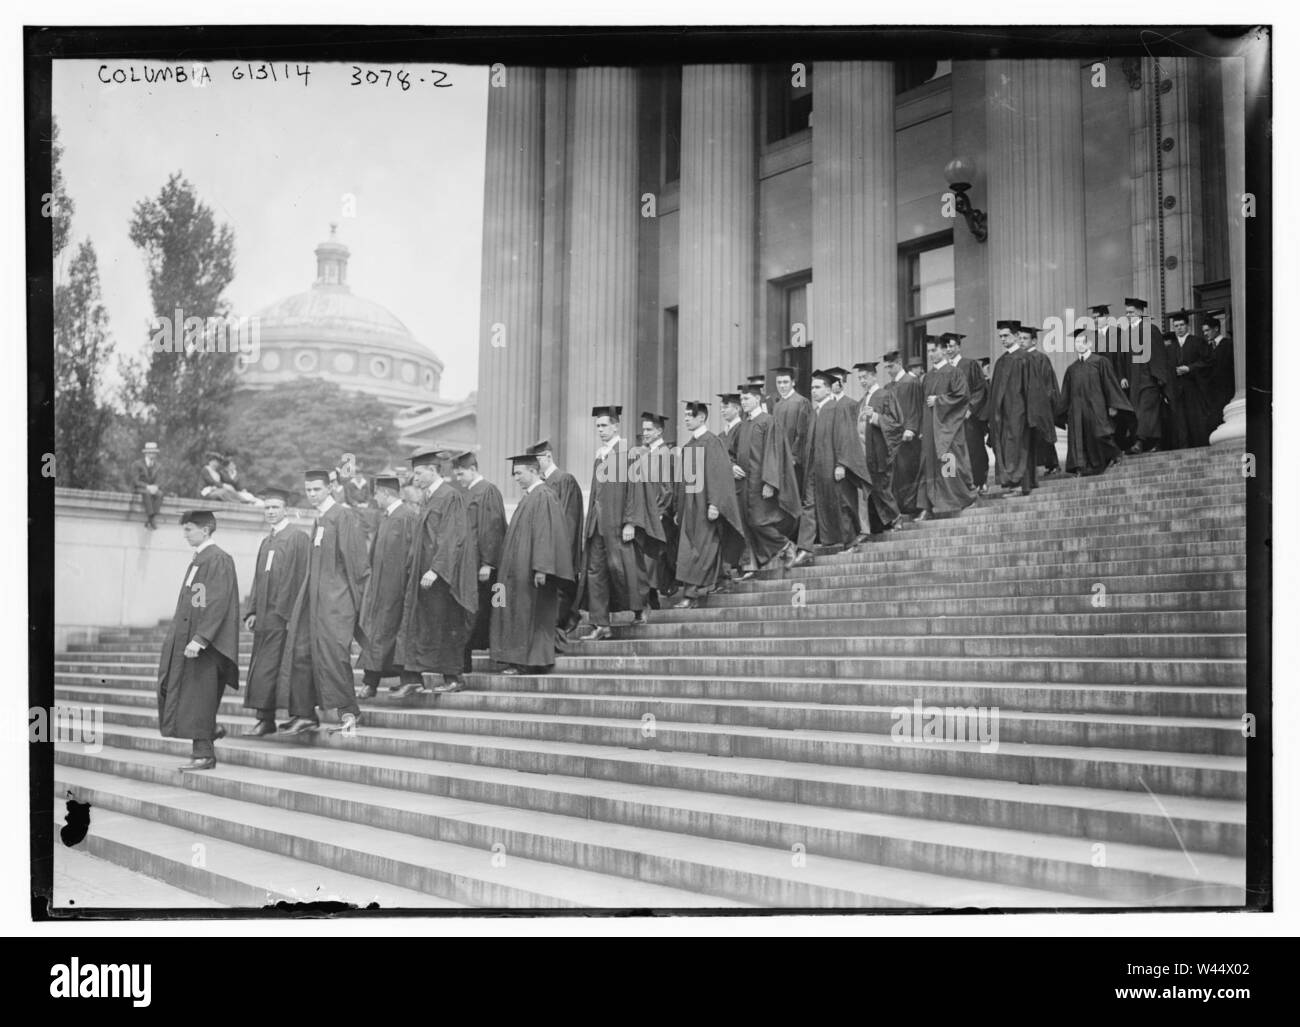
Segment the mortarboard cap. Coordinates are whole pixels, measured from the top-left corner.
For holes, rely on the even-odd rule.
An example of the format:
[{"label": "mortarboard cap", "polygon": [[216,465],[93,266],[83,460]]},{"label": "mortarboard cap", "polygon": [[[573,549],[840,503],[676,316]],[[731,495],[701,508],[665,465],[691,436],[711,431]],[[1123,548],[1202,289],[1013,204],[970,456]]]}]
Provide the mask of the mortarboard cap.
[{"label": "mortarboard cap", "polygon": [[781,366],[770,369],[775,376],[787,376],[792,378],[796,377],[796,371],[794,368],[787,366]]},{"label": "mortarboard cap", "polygon": [[1081,327],[1073,330],[1071,334],[1074,338],[1087,335],[1087,329]]},{"label": "mortarboard cap", "polygon": [[1015,319],[1005,319],[996,321],[996,329],[1001,330],[1006,329],[1014,332],[1020,328],[1021,322]]},{"label": "mortarboard cap", "polygon": [[826,369],[829,374],[833,375],[842,383],[847,380],[849,372],[844,368],[836,366]]},{"label": "mortarboard cap", "polygon": [[439,462],[448,458],[450,454],[443,450],[430,450],[414,454],[410,457],[410,461],[412,468],[424,466],[437,466]]},{"label": "mortarboard cap", "polygon": [[766,374],[762,373],[747,375],[747,383],[755,385],[764,386],[766,382]]},{"label": "mortarboard cap", "polygon": [[210,532],[215,530],[217,525],[216,519],[213,513],[207,510],[192,510],[181,513],[180,525],[191,523],[201,528],[207,528]]},{"label": "mortarboard cap", "polygon": [[738,391],[731,393],[724,393],[716,394],[719,399],[725,404],[739,404],[740,399]]},{"label": "mortarboard cap", "polygon": [[1148,305],[1146,300],[1138,298],[1128,297],[1124,299],[1125,307],[1130,306],[1140,310],[1145,310]]},{"label": "mortarboard cap", "polygon": [[827,370],[815,369],[810,376],[813,379],[819,379],[828,385],[833,381],[835,377],[833,373]]},{"label": "mortarboard cap", "polygon": [[538,463],[537,454],[530,450],[534,447],[529,447],[529,451],[507,457],[507,461],[513,466],[521,464],[532,466],[537,466]]},{"label": "mortarboard cap", "polygon": [[640,420],[643,422],[649,421],[658,425],[661,429],[665,426],[669,419],[666,415],[659,414],[648,411],[643,411],[640,416]]},{"label": "mortarboard cap", "polygon": [[979,362],[981,366],[985,367],[989,366],[991,362],[991,358],[986,356],[979,358]]},{"label": "mortarboard cap", "polygon": [[399,478],[395,476],[378,476],[373,479],[373,485],[377,488],[384,488],[389,489],[395,492],[400,491],[401,485]]},{"label": "mortarboard cap", "polygon": [[550,441],[545,439],[538,441],[527,447],[526,452],[535,456],[545,453],[551,452],[551,446]]},{"label": "mortarboard cap", "polygon": [[858,371],[864,371],[875,372],[878,365],[876,361],[864,361],[853,364],[853,370]]},{"label": "mortarboard cap", "polygon": [[473,468],[477,468],[477,454],[473,451],[464,451],[457,454],[453,457],[452,463],[454,467],[464,469]]},{"label": "mortarboard cap", "polygon": [[322,469],[315,469],[304,472],[304,482],[320,481],[328,484],[334,477],[334,472]]},{"label": "mortarboard cap", "polygon": [[1098,304],[1089,307],[1089,313],[1096,316],[1104,316],[1109,314],[1109,306],[1106,304]]},{"label": "mortarboard cap", "polygon": [[276,487],[268,487],[259,491],[257,495],[264,500],[276,499],[288,505],[292,497],[292,493],[288,490]]},{"label": "mortarboard cap", "polygon": [[700,401],[683,401],[687,413],[696,416],[707,416],[709,412],[708,404]]},{"label": "mortarboard cap", "polygon": [[964,333],[946,332],[939,337],[945,342],[955,341],[960,345],[962,341],[966,336]]},{"label": "mortarboard cap", "polygon": [[607,415],[612,420],[617,419],[621,416],[622,410],[622,406],[612,405],[606,405],[602,406],[593,406],[591,417],[596,418]]},{"label": "mortarboard cap", "polygon": [[919,356],[915,356],[908,358],[906,365],[908,370],[919,368],[924,366],[924,360]]},{"label": "mortarboard cap", "polygon": [[1021,325],[1018,330],[1020,332],[1028,335],[1032,338],[1036,338],[1039,333],[1039,329],[1037,327],[1029,325]]},{"label": "mortarboard cap", "polygon": [[1189,321],[1193,312],[1186,309],[1181,309],[1169,312],[1167,316],[1170,321],[1179,320]]},{"label": "mortarboard cap", "polygon": [[738,386],[738,392],[742,394],[750,394],[761,398],[763,394],[763,385],[759,383],[747,382]]},{"label": "mortarboard cap", "polygon": [[900,355],[898,350],[892,350],[885,353],[881,358],[882,362],[889,363],[893,363],[898,361]]}]

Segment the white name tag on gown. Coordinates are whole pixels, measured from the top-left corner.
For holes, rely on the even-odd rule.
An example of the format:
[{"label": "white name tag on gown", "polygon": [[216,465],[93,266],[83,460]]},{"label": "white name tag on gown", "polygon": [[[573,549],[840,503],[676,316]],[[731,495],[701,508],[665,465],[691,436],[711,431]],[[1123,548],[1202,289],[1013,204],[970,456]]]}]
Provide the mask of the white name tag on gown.
[{"label": "white name tag on gown", "polygon": [[323,526],[317,526],[314,538],[314,546],[320,547],[323,539]]},{"label": "white name tag on gown", "polygon": [[275,550],[269,550],[265,567],[265,571],[269,572],[271,569]]},{"label": "white name tag on gown", "polygon": [[186,579],[185,585],[188,587],[192,585],[198,569],[197,564],[192,564],[189,570],[189,573]]}]

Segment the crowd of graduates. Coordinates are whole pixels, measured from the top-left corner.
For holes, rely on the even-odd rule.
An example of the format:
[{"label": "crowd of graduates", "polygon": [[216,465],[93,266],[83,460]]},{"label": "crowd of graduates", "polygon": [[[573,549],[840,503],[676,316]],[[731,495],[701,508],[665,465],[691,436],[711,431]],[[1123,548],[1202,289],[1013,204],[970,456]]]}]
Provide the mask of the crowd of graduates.
[{"label": "crowd of graduates", "polygon": [[[287,490],[265,489],[258,495],[270,529],[257,554],[251,591],[241,612],[234,562],[213,540],[217,520],[209,510],[184,514],[181,528],[194,550],[160,662],[158,699],[162,734],[194,740],[188,771],[215,767],[216,711],[225,687],[238,687],[239,621],[254,635],[242,704],[257,715],[253,737],[316,731],[322,710],[336,712],[339,731],[356,730],[363,700],[375,697],[384,677],[397,700],[432,691],[462,691],[475,649],[485,649],[503,675],[545,673],[571,640],[608,638],[616,611],[644,623],[647,609],[691,607],[766,568],[792,569],[813,563],[816,554],[866,546],[908,519],[955,516],[989,490],[989,447],[1003,495],[1029,495],[1043,474],[1060,473],[1055,429],[1067,429],[1065,474],[1100,475],[1124,454],[1205,445],[1233,393],[1231,342],[1210,315],[1199,340],[1189,335],[1189,312],[1176,312],[1168,336],[1158,335],[1140,299],[1127,299],[1124,319],[1112,320],[1103,305],[1070,338],[1071,361],[1061,381],[1038,343],[1038,329],[1008,318],[995,326],[1003,354],[992,364],[963,357],[960,333],[926,338],[927,357],[906,362],[897,350],[854,365],[861,398],[846,393],[850,371],[838,367],[813,371],[805,397],[792,367],[773,368],[775,392],[767,395],[765,373],[719,395],[720,425],[710,429],[710,402],[685,401],[681,445],[666,442],[667,415],[643,410],[636,440],[623,438],[621,406],[592,408],[597,448],[585,504],[576,478],[558,466],[550,442],[540,440],[509,460],[521,497],[508,524],[501,490],[482,476],[473,452],[428,451],[411,457],[409,478],[388,471],[369,479],[350,462],[303,475],[303,491],[316,516],[308,532],[295,525]],[[363,681],[355,682],[352,652],[355,641]]]}]

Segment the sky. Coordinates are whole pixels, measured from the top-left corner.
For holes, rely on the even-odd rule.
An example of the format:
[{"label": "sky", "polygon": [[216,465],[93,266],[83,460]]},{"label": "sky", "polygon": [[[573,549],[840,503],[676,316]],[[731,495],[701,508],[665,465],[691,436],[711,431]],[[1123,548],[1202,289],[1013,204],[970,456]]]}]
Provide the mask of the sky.
[{"label": "sky", "polygon": [[[203,86],[195,86],[194,65],[182,65],[189,80],[102,82],[100,78],[137,77],[171,65],[150,61],[54,61],[53,112],[59,127],[65,188],[76,207],[65,264],[81,240],[90,237],[97,251],[103,294],[118,352],[137,353],[147,340],[151,312],[144,259],[128,238],[134,204],[157,195],[171,173],[180,170],[217,218],[235,231],[235,276],[226,293],[234,315],[251,315],[271,303],[309,288],[316,277],[314,249],[337,221],[338,239],[351,249],[347,280],[354,293],[384,305],[445,363],[440,395],[457,399],[476,389],[487,89],[487,67],[392,65],[388,76],[376,65],[316,62],[275,63],[276,80],[256,78],[260,64],[208,63]],[[401,89],[397,71],[407,72],[408,90]]]}]

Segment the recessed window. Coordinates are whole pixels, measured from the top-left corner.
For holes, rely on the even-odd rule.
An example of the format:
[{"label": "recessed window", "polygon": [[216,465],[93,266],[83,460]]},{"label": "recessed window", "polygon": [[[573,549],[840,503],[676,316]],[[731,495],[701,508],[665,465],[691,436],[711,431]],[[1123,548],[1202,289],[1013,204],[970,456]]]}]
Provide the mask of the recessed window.
[{"label": "recessed window", "polygon": [[768,66],[765,72],[766,142],[770,144],[807,129],[811,126],[813,98],[813,67],[811,62],[792,62]]},{"label": "recessed window", "polygon": [[952,74],[952,60],[931,60],[929,61],[917,61],[895,62],[895,92],[901,93]]},{"label": "recessed window", "polygon": [[663,112],[664,118],[662,134],[663,174],[664,185],[680,181],[681,153],[682,96],[682,68],[665,68],[663,76]]},{"label": "recessed window", "polygon": [[370,362],[370,370],[373,377],[386,378],[390,375],[391,366],[388,360],[382,357],[373,357]]},{"label": "recessed window", "polygon": [[311,372],[316,370],[318,363],[318,358],[315,351],[307,350],[301,350],[295,354],[294,361],[295,368],[301,372]]},{"label": "recessed window", "polygon": [[903,350],[906,358],[925,356],[925,337],[955,330],[955,267],[951,232],[900,248],[900,272]]}]

